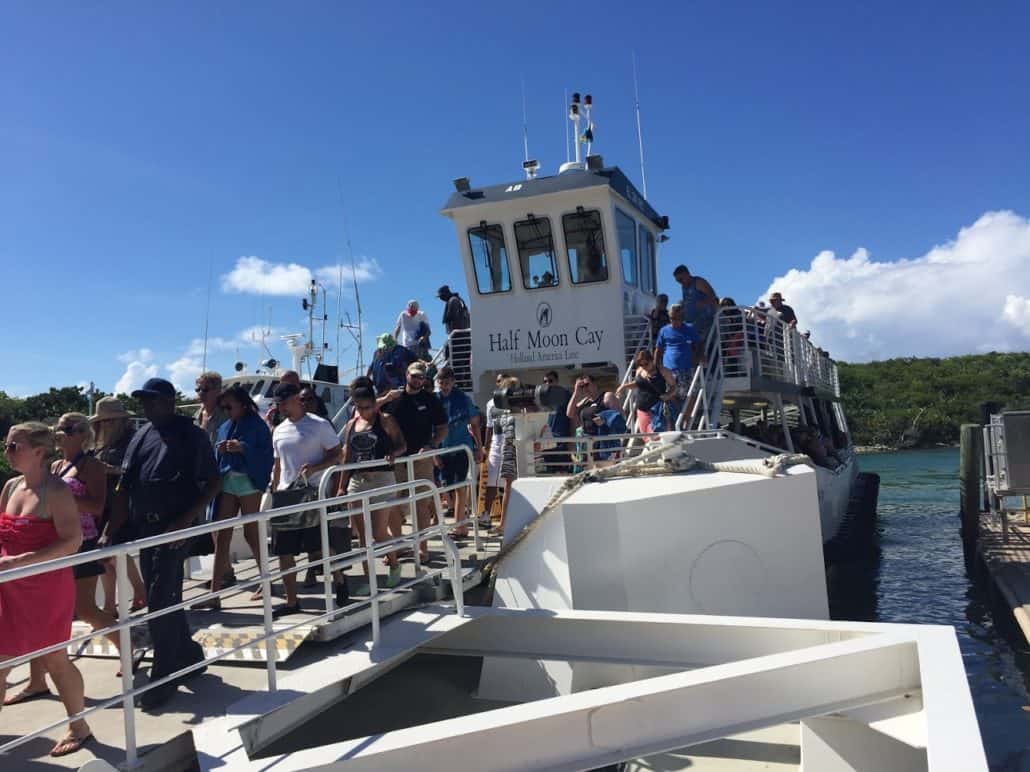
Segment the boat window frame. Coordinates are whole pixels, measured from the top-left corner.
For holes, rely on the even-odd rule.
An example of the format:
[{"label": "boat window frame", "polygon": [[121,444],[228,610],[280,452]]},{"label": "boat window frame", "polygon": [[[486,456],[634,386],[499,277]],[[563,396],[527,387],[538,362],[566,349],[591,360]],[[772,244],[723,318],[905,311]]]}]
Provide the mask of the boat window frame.
[{"label": "boat window frame", "polygon": [[[549,215],[539,216],[529,214],[525,219],[514,221],[511,226],[516,246],[517,257],[523,284],[523,289],[530,291],[545,289],[554,289],[559,287],[561,282],[555,243],[555,233]],[[519,227],[541,222],[546,222],[549,233],[551,263],[554,279],[553,283],[532,285],[529,281],[530,275],[525,269],[523,257],[523,250],[519,235]]]},{"label": "boat window frame", "polygon": [[[640,287],[640,255],[638,229],[640,224],[637,219],[616,205],[615,210],[615,232],[617,236],[620,268],[624,284],[634,287]],[[625,218],[633,227],[633,247],[631,259],[632,277],[627,277],[625,259],[623,252],[622,233],[620,229],[620,218]]]},{"label": "boat window frame", "polygon": [[[640,287],[646,294],[657,295],[657,240],[653,232],[642,222],[638,222],[638,243],[639,269],[644,269],[639,271],[642,280]],[[650,253],[647,258],[646,265],[642,247],[644,243],[648,243],[650,247]],[[647,286],[642,282],[646,276]]]},{"label": "boat window frame", "polygon": [[256,396],[260,398],[263,394],[263,390],[265,379],[260,377],[252,387],[247,391],[252,397]]},{"label": "boat window frame", "polygon": [[[587,209],[580,205],[575,210],[561,214],[563,244],[566,255],[566,264],[569,270],[572,285],[582,285],[603,284],[611,280],[611,271],[605,241],[605,219],[600,208]],[[568,218],[576,217],[581,218],[586,215],[596,215],[600,220],[598,229],[601,239],[601,248],[605,278],[588,281],[577,280],[578,268],[574,268],[570,252],[568,232],[566,225]]]},{"label": "boat window frame", "polygon": [[[510,268],[509,254],[507,248],[505,229],[503,222],[488,223],[484,220],[478,224],[467,228],[466,235],[475,281],[476,294],[485,296],[508,293],[512,292],[513,286]],[[473,231],[479,231],[484,232],[492,228],[496,228],[500,231],[502,254],[502,279],[507,278],[507,289],[483,291],[480,285],[480,278],[478,270],[477,254],[472,241]]]}]

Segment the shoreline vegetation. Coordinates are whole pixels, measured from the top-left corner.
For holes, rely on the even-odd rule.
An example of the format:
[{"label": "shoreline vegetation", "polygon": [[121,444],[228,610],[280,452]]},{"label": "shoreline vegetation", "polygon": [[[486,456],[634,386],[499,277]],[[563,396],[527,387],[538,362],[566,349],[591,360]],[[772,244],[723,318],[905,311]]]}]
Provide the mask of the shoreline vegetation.
[{"label": "shoreline vegetation", "polygon": [[[842,397],[856,452],[869,453],[958,446],[960,424],[981,422],[981,405],[989,401],[1011,409],[1030,408],[1030,353],[993,353],[941,358],[902,358],[865,363],[838,362]],[[11,425],[28,420],[42,420],[52,423],[64,412],[88,412],[89,400],[81,386],[51,388],[46,392],[22,398],[10,396],[0,390],[0,436],[5,436]],[[128,410],[140,415],[139,407],[130,396],[118,394]],[[11,475],[4,454],[0,454],[0,483]],[[192,401],[180,393],[176,400],[180,405]],[[95,400],[106,395],[99,391],[94,394]]]},{"label": "shoreline vegetation", "polygon": [[989,402],[1010,409],[1030,408],[1030,353],[992,353],[944,358],[902,358],[858,364],[838,362],[842,399],[857,452],[885,452],[904,449],[922,449],[957,446],[962,423],[982,423],[981,406]]}]

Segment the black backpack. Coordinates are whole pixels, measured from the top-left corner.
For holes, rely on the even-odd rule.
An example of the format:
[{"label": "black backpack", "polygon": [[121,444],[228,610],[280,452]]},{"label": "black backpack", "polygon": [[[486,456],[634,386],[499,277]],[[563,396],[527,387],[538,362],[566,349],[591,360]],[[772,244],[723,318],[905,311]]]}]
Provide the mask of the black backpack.
[{"label": "black backpack", "polygon": [[458,330],[469,329],[471,326],[469,309],[462,298],[456,292],[451,296],[458,301],[458,310],[452,322],[452,329]]}]

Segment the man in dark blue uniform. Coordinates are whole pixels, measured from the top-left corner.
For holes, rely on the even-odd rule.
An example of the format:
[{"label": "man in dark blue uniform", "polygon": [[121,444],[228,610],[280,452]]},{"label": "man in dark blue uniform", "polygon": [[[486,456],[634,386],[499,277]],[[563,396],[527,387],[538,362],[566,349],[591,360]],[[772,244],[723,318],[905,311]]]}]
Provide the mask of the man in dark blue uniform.
[{"label": "man in dark blue uniform", "polygon": [[[138,430],[127,448],[112,510],[112,520],[104,534],[115,533],[127,517],[141,538],[173,532],[196,524],[221,488],[221,482],[208,436],[189,418],[175,414],[175,390],[171,382],[158,378],[152,378],[131,395],[139,400],[148,422]],[[192,640],[185,612],[180,610],[151,620],[148,624],[154,655],[150,676],[152,681],[204,660],[203,648]],[[147,593],[148,610],[154,612],[182,602],[183,562],[187,556],[187,540],[142,550],[140,564]],[[140,705],[148,711],[157,708],[173,696],[181,680],[200,674],[203,668],[140,695]]]}]

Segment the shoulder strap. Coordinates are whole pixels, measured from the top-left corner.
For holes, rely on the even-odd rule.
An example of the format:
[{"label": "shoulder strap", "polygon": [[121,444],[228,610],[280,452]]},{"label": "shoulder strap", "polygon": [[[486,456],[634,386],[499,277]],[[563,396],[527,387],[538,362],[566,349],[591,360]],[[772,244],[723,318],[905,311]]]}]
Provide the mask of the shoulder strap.
[{"label": "shoulder strap", "polygon": [[152,428],[152,424],[147,424],[146,428],[140,431],[135,432],[126,449],[123,459],[122,467],[124,471],[128,471],[135,463],[135,457],[139,447],[143,439]]}]

